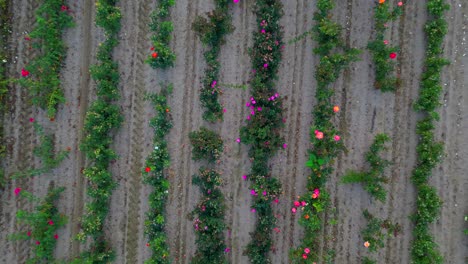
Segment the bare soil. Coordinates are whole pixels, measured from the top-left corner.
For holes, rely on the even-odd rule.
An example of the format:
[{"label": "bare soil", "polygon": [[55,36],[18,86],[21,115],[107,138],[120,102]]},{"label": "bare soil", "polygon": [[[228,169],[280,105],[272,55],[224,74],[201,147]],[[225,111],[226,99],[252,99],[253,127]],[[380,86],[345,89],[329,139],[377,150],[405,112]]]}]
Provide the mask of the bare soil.
[{"label": "bare soil", "polygon": [[[203,164],[192,161],[188,132],[207,125],[221,134],[225,143],[225,150],[217,169],[223,172],[224,182],[222,188],[226,198],[226,242],[231,251],[228,255],[230,263],[249,263],[242,252],[250,239],[249,232],[254,228],[255,214],[250,212],[250,197],[247,183],[241,177],[249,172],[248,147],[235,141],[248,113],[244,105],[249,96],[249,90],[226,88],[221,98],[226,111],[222,124],[209,125],[203,121],[199,97],[200,82],[205,66],[203,55],[205,48],[191,29],[191,24],[196,16],[211,10],[215,4],[210,0],[177,0],[172,12],[175,33],[171,44],[177,55],[176,66],[168,70],[154,70],[142,62],[150,52],[149,14],[156,4],[156,0],[121,0],[122,20],[120,43],[114,53],[120,72],[121,99],[117,102],[126,120],[115,134],[113,147],[120,157],[110,165],[114,178],[119,184],[112,196],[105,232],[117,255],[116,263],[142,263],[150,254],[144,235],[144,223],[150,189],[142,183],[141,170],[147,155],[151,152],[153,132],[147,123],[154,114],[150,103],[144,100],[145,93],[159,91],[161,81],[174,83],[174,94],[169,98],[174,126],[168,138],[171,161],[169,176],[171,185],[167,207],[167,233],[174,263],[188,263],[195,251],[195,239],[192,224],[187,217],[199,199],[198,188],[192,185],[192,177]],[[397,74],[402,78],[401,88],[394,94],[381,92],[373,88],[374,72],[369,53],[364,50],[361,61],[352,64],[334,85],[335,91],[334,101],[342,109],[335,122],[342,132],[347,151],[336,160],[336,169],[328,184],[334,210],[327,213],[321,244],[323,256],[333,250],[336,264],[359,263],[363,256],[367,256],[360,233],[365,223],[361,212],[367,208],[379,217],[388,218],[402,225],[402,234],[386,241],[386,247],[373,256],[380,263],[409,263],[413,225],[408,216],[415,212],[415,190],[410,178],[416,159],[416,143],[415,124],[419,117],[411,107],[417,97],[425,50],[424,24],[426,20],[426,1],[405,1],[403,17],[389,25],[388,39],[400,46]],[[56,150],[72,147],[69,158],[52,172],[32,179],[9,182],[0,197],[0,263],[24,263],[30,253],[30,242],[12,242],[7,239],[8,234],[27,229],[16,222],[15,216],[17,209],[32,209],[31,205],[15,198],[13,189],[19,186],[42,197],[50,186],[67,186],[58,207],[71,221],[60,231],[56,257],[62,259],[76,256],[87,247],[74,240],[86,200],[86,181],[80,172],[87,162],[79,148],[85,111],[95,97],[95,85],[89,76],[89,66],[95,62],[96,47],[104,38],[103,33],[94,26],[94,0],[69,1],[76,25],[65,33],[64,37],[69,48],[62,72],[62,81],[68,103],[61,106],[54,122],[49,121],[43,111],[31,106],[26,90],[18,86],[11,86],[9,101],[10,112],[4,118],[8,153],[3,162],[7,175],[40,164],[31,152],[37,140],[28,117],[34,117],[54,136]],[[464,264],[468,257],[468,237],[462,233],[468,226],[462,219],[468,212],[468,114],[468,45],[466,40],[468,23],[468,2],[461,0],[449,0],[452,9],[447,14],[449,32],[444,43],[444,54],[452,63],[443,70],[443,95],[436,135],[445,145],[444,161],[434,171],[431,182],[437,189],[444,202],[440,218],[431,228],[447,263]],[[288,147],[278,152],[271,162],[272,173],[281,180],[284,192],[275,208],[278,232],[273,231],[274,245],[271,255],[273,263],[288,263],[288,250],[298,245],[302,230],[290,209],[293,201],[304,192],[308,169],[304,166],[310,146],[309,137],[316,83],[313,75],[318,58],[312,52],[315,42],[307,38],[285,47],[277,85],[280,95],[285,97],[283,134]],[[231,7],[235,31],[229,35],[220,55],[222,70],[219,83],[232,84],[248,84],[251,66],[248,50],[252,45],[251,34],[257,28],[251,1],[241,1]],[[376,134],[385,132],[392,137],[391,147],[383,155],[394,162],[386,174],[390,177],[387,203],[374,202],[359,185],[343,185],[338,182],[346,170],[366,167],[363,157]],[[338,0],[332,15],[343,25],[345,42],[352,47],[364,48],[373,36],[373,1],[363,0]],[[15,0],[11,10],[13,15],[10,75],[17,78],[21,69],[35,54],[24,37],[34,25],[34,12],[38,4],[33,0]],[[284,16],[281,21],[286,41],[312,28],[316,1],[284,1]]]}]

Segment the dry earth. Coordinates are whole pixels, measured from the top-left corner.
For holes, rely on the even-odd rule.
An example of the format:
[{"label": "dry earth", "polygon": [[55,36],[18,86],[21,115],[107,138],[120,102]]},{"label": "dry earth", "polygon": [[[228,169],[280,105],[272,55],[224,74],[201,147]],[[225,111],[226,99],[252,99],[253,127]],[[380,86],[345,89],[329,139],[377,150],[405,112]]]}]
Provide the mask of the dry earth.
[{"label": "dry earth", "polygon": [[[360,232],[365,223],[361,211],[366,208],[381,217],[389,218],[401,224],[403,233],[385,242],[387,246],[375,255],[380,263],[409,263],[412,224],[408,217],[415,209],[415,191],[410,178],[416,155],[415,124],[419,117],[412,109],[412,102],[417,98],[425,45],[423,26],[426,19],[425,0],[405,1],[405,14],[397,21],[389,24],[389,40],[400,45],[398,72],[403,81],[402,88],[394,94],[383,94],[372,87],[374,77],[369,52],[363,52],[362,60],[353,64],[334,85],[336,92],[335,101],[343,109],[335,121],[340,128],[348,151],[340,156],[336,163],[336,172],[327,185],[332,197],[334,212],[329,214],[323,230],[322,255],[333,250],[336,264],[358,263],[366,254]],[[161,80],[174,83],[174,93],[169,99],[175,125],[168,138],[172,163],[169,174],[171,186],[167,210],[167,228],[172,256],[176,263],[189,263],[195,249],[195,235],[187,214],[194,208],[199,196],[198,189],[191,185],[191,178],[202,164],[192,161],[188,133],[206,124],[202,119],[199,98],[200,81],[205,65],[202,55],[204,48],[190,27],[195,17],[212,9],[214,2],[203,0],[178,0],[172,12],[175,30],[172,45],[177,55],[176,67],[168,70],[153,70],[142,62],[149,52],[149,14],[155,5],[155,0],[121,0],[122,17],[121,43],[115,50],[115,58],[120,65],[122,98],[119,102],[125,121],[121,129],[116,132],[114,147],[120,157],[110,167],[119,185],[112,197],[105,232],[117,254],[116,263],[142,263],[149,255],[143,232],[149,189],[142,184],[140,169],[152,146],[152,131],[147,122],[154,114],[149,103],[143,99],[144,93],[158,91]],[[62,74],[67,103],[61,107],[54,123],[47,120],[43,111],[30,106],[25,89],[12,86],[9,102],[10,111],[5,118],[8,153],[3,163],[7,174],[41,164],[32,156],[32,150],[37,141],[28,117],[33,117],[45,126],[47,132],[54,133],[56,150],[72,147],[71,155],[54,172],[27,180],[9,182],[1,194],[0,213],[0,263],[24,263],[30,253],[30,242],[9,242],[7,234],[26,229],[15,222],[16,209],[32,209],[31,205],[15,199],[12,189],[18,186],[43,196],[51,185],[68,187],[60,200],[59,209],[70,217],[70,223],[60,231],[56,258],[71,258],[86,248],[72,239],[79,229],[79,220],[84,208],[86,183],[81,172],[87,161],[79,150],[84,115],[88,105],[95,97],[94,83],[89,79],[88,68],[95,60],[95,48],[104,37],[94,24],[94,0],[68,1],[77,26],[66,31],[64,38],[69,48]],[[443,105],[440,109],[441,118],[436,131],[437,138],[444,142],[446,156],[431,179],[444,201],[441,217],[431,228],[447,263],[462,264],[468,257],[468,237],[461,232],[467,226],[462,217],[468,214],[468,113],[468,59],[467,52],[468,2],[461,0],[448,0],[452,7],[447,16],[449,31],[444,46],[445,56],[453,62],[443,70]],[[277,88],[280,94],[286,97],[284,115],[284,136],[289,148],[279,151],[271,163],[272,172],[282,181],[284,193],[275,209],[279,233],[274,232],[274,246],[271,256],[274,263],[288,263],[288,249],[298,245],[302,230],[289,210],[293,200],[304,192],[308,171],[305,167],[315,90],[314,70],[318,59],[311,51],[316,42],[306,39],[285,47]],[[209,126],[220,132],[225,142],[225,152],[217,168],[224,173],[223,190],[228,202],[226,242],[231,251],[228,256],[231,263],[249,263],[243,252],[255,221],[255,215],[250,212],[249,184],[240,177],[249,171],[248,148],[235,142],[247,114],[244,104],[250,93],[241,89],[225,89],[221,99],[227,111],[223,123]],[[387,172],[390,177],[389,200],[385,204],[373,202],[360,186],[338,184],[345,170],[365,167],[363,157],[375,134],[382,132],[392,135],[392,143],[385,156],[394,162]],[[250,74],[248,48],[252,46],[251,34],[256,28],[251,1],[242,1],[231,8],[235,29],[221,50],[222,71],[219,82],[227,84],[247,84]],[[373,0],[339,0],[333,12],[334,18],[344,26],[344,37],[350,46],[363,48],[372,37]],[[12,6],[13,20],[10,75],[15,77],[34,54],[23,37],[34,25],[34,12],[38,2],[33,0],[15,0]],[[285,15],[281,21],[286,41],[310,29],[316,1],[298,0],[283,1]],[[330,224],[335,217],[338,224]]]}]

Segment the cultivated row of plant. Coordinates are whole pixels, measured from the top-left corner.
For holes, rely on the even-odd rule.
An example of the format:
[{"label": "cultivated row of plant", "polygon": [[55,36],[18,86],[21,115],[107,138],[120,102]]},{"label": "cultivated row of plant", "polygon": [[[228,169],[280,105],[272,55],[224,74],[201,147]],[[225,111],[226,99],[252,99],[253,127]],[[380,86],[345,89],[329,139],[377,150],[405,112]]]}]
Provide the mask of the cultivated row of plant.
[{"label": "cultivated row of plant", "polygon": [[427,7],[429,14],[429,18],[424,27],[427,39],[427,45],[425,65],[420,84],[420,95],[414,106],[415,110],[424,115],[424,118],[417,123],[416,133],[419,137],[419,141],[416,149],[417,153],[417,163],[412,175],[412,180],[416,187],[417,191],[417,209],[416,214],[412,216],[415,226],[413,232],[414,239],[412,244],[411,255],[413,263],[443,263],[443,259],[429,230],[429,225],[433,223],[439,215],[442,202],[437,193],[436,189],[428,184],[428,180],[433,170],[441,160],[443,153],[443,146],[441,142],[436,142],[434,134],[435,122],[440,118],[436,111],[440,104],[440,95],[442,91],[441,80],[441,71],[443,66],[450,63],[441,56],[443,52],[442,45],[445,36],[448,30],[446,21],[444,17],[444,12],[449,9],[449,5],[443,0],[428,0]]},{"label": "cultivated row of plant", "polygon": [[159,94],[152,94],[147,97],[152,103],[157,115],[150,120],[150,126],[154,129],[153,150],[146,160],[146,165],[142,172],[144,176],[144,183],[152,187],[152,191],[149,197],[149,210],[146,214],[145,229],[145,234],[148,239],[148,245],[152,252],[151,257],[144,262],[148,264],[165,263],[170,263],[168,242],[165,227],[166,223],[165,216],[165,209],[169,188],[169,182],[167,178],[166,170],[170,164],[170,158],[165,137],[173,126],[170,112],[170,108],[167,103],[167,96],[171,94],[173,85],[169,85],[163,88]]},{"label": "cultivated row of plant", "polygon": [[273,156],[284,141],[280,134],[282,126],[282,99],[275,89],[275,83],[279,66],[282,58],[281,48],[283,44],[283,32],[279,22],[283,14],[283,6],[280,0],[257,0],[254,4],[254,11],[258,28],[253,32],[253,46],[250,51],[253,70],[253,75],[250,82],[252,96],[246,104],[252,110],[247,118],[247,125],[241,128],[240,135],[240,141],[251,146],[249,152],[249,156],[252,162],[251,170],[248,176],[251,182],[250,189],[253,197],[252,211],[256,212],[257,218],[254,230],[251,234],[251,240],[247,246],[245,253],[252,263],[270,263],[268,256],[272,244],[271,233],[276,221],[272,211],[271,203],[281,193],[281,185],[278,179],[273,177],[268,169],[268,161]]},{"label": "cultivated row of plant", "polygon": [[198,16],[192,26],[203,44],[209,48],[205,51],[204,56],[207,66],[205,70],[205,75],[202,81],[202,86],[200,98],[201,103],[205,110],[203,114],[203,119],[211,122],[215,122],[223,119],[223,109],[219,101],[219,97],[222,92],[218,82],[219,78],[220,64],[218,58],[221,47],[225,42],[225,36],[233,31],[233,27],[231,21],[231,17],[228,12],[229,0],[215,0],[216,8],[207,14],[207,18],[202,16]]},{"label": "cultivated row of plant", "polygon": [[51,118],[55,117],[59,103],[65,102],[63,90],[61,87],[60,72],[66,52],[65,44],[62,38],[63,31],[67,28],[73,26],[72,18],[68,12],[68,7],[64,5],[63,0],[44,0],[42,4],[36,11],[36,19],[37,25],[26,39],[32,42],[32,47],[40,51],[40,55],[33,59],[22,71],[22,78],[17,81],[23,86],[27,88],[32,98],[32,103],[42,108],[47,109],[47,115]]},{"label": "cultivated row of plant", "polygon": [[80,147],[90,161],[88,166],[83,172],[88,182],[87,193],[90,199],[86,206],[86,211],[82,219],[80,232],[77,237],[80,241],[85,242],[89,236],[93,239],[89,251],[82,255],[82,261],[90,263],[108,263],[113,260],[114,256],[112,249],[108,246],[103,233],[104,222],[108,212],[109,200],[111,194],[116,185],[108,168],[111,160],[117,158],[115,151],[110,148],[112,141],[112,132],[121,125],[123,118],[117,105],[112,103],[119,98],[118,84],[119,80],[118,64],[112,60],[112,50],[118,43],[118,33],[120,29],[120,23],[121,15],[120,10],[116,5],[117,0],[97,0],[96,5],[96,25],[104,30],[106,38],[104,42],[100,43],[97,53],[97,63],[90,68],[91,76],[96,82],[97,98],[90,106],[86,114],[84,125],[84,138]]},{"label": "cultivated row of plant", "polygon": [[[358,60],[359,50],[346,48],[341,38],[341,26],[331,20],[331,11],[334,6],[334,2],[330,0],[318,0],[317,5],[318,10],[314,15],[315,26],[312,31],[313,39],[319,43],[313,52],[320,56],[320,61],[316,69],[315,76],[317,83],[316,97],[317,101],[313,111],[314,123],[311,129],[311,140],[312,146],[306,166],[311,168],[312,172],[307,181],[307,192],[301,198],[305,205],[299,222],[304,228],[304,236],[299,247],[291,251],[291,256],[294,263],[311,263],[319,261],[320,230],[323,225],[323,213],[329,205],[329,195],[325,189],[325,184],[333,169],[334,158],[345,148],[338,131],[331,121],[335,113],[339,112],[339,107],[332,104],[332,98],[334,91],[331,85],[339,76],[340,72],[352,62]],[[341,53],[336,53],[337,48],[345,51]]]},{"label": "cultivated row of plant", "polygon": [[374,13],[376,35],[374,40],[368,43],[368,49],[370,50],[375,67],[375,82],[374,84],[375,88],[380,89],[382,92],[395,91],[399,83],[399,78],[394,76],[394,68],[395,64],[392,60],[396,58],[396,53],[399,47],[391,46],[389,41],[385,39],[386,32],[388,22],[395,20],[403,13],[402,2],[399,2],[397,6],[391,12],[390,9],[391,5],[389,1],[379,3],[375,8],[375,15]]},{"label": "cultivated row of plant", "polygon": [[348,171],[342,179],[342,183],[361,183],[366,191],[372,196],[376,199],[382,202],[386,201],[387,192],[381,183],[388,183],[388,178],[384,176],[384,172],[386,168],[391,163],[384,159],[379,156],[379,152],[386,149],[385,143],[391,140],[386,134],[378,134],[375,138],[373,143],[370,148],[370,151],[366,153],[365,157],[367,161],[370,165],[370,169],[367,171]]},{"label": "cultivated row of plant", "polygon": [[69,147],[67,150],[59,151],[58,153],[54,153],[54,144],[53,139],[51,135],[46,135],[42,126],[36,121],[32,118],[30,118],[30,122],[32,122],[34,129],[36,133],[39,137],[39,145],[34,147],[33,154],[41,160],[42,167],[33,169],[29,169],[23,172],[18,172],[13,174],[11,178],[14,179],[30,177],[37,176],[41,174],[49,172],[53,169],[57,167],[68,156],[70,149]]},{"label": "cultivated row of plant", "polygon": [[152,54],[145,61],[153,68],[165,68],[173,66],[175,61],[176,57],[175,53],[169,47],[172,36],[173,28],[173,23],[169,20],[170,12],[170,8],[175,5],[175,0],[159,0],[156,9],[150,14],[151,20],[149,25],[154,34],[151,38],[153,46],[150,49]]},{"label": "cultivated row of plant", "polygon": [[14,191],[16,196],[20,196],[29,200],[30,201],[38,204],[33,212],[22,210],[18,210],[16,217],[18,222],[28,226],[28,231],[19,233],[11,234],[9,238],[14,241],[21,240],[29,240],[34,241],[33,252],[34,256],[25,263],[54,263],[54,252],[58,237],[57,231],[67,223],[67,219],[65,215],[59,213],[56,203],[60,195],[64,190],[64,187],[56,188],[49,190],[48,193],[44,199],[37,198],[30,193],[21,189],[19,186]]},{"label": "cultivated row of plant", "polygon": [[[367,209],[363,213],[364,217],[367,221],[367,226],[361,231],[364,241],[364,246],[369,249],[370,252],[375,252],[379,249],[384,247],[384,241],[388,238],[397,236],[401,230],[401,227],[398,223],[394,224],[388,219],[384,220],[378,218],[369,213]],[[367,257],[365,257],[362,263],[367,264],[375,263],[377,262]],[[386,230],[386,233],[383,231]]]}]

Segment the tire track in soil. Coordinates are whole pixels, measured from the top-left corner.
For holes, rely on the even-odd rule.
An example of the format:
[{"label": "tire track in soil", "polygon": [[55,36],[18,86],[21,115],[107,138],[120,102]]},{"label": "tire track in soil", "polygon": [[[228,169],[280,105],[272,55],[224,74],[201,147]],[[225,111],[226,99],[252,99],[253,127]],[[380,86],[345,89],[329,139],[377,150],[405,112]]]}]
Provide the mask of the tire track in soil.
[{"label": "tire track in soil", "polygon": [[147,31],[150,8],[149,7],[152,1],[148,0],[137,1],[138,8],[134,9],[138,12],[134,14],[138,19],[137,36],[135,44],[136,51],[133,60],[135,64],[133,74],[133,88],[132,103],[131,107],[132,111],[131,137],[130,164],[130,171],[131,177],[129,181],[130,186],[128,188],[127,214],[125,243],[126,263],[138,263],[138,247],[140,231],[140,191],[142,187],[141,180],[142,178],[141,169],[143,165],[142,160],[142,156],[144,136],[143,125],[145,114],[143,101],[145,85],[144,80],[145,75],[144,62],[146,56],[144,52],[146,44]]},{"label": "tire track in soil", "polygon": [[[195,72],[197,65],[195,62],[196,52],[198,45],[198,40],[190,26],[188,26],[185,41],[186,52],[185,55],[185,66],[190,67],[190,71],[185,72],[183,104],[182,121],[181,135],[178,146],[182,146],[180,165],[177,168],[176,172],[178,176],[177,189],[177,200],[179,201],[178,208],[177,230],[175,246],[176,249],[175,256],[176,263],[183,263],[188,262],[189,257],[186,253],[187,232],[188,226],[186,216],[188,212],[187,204],[191,198],[189,195],[191,188],[191,159],[190,142],[187,135],[192,129],[193,118],[192,115],[194,104],[193,94],[198,91],[198,87],[194,87],[196,80],[196,76]],[[188,1],[187,25],[191,25],[198,12],[199,5],[193,1]],[[188,47],[193,47],[193,49],[188,49]]]},{"label": "tire track in soil", "polygon": [[[338,225],[328,226],[330,216],[328,209],[324,214],[323,223],[321,233],[321,244],[320,253],[321,259],[332,247],[335,251],[347,251],[346,258],[346,263],[350,263],[349,244],[352,230],[351,221],[347,223],[347,228],[345,228],[345,224],[340,220],[341,224],[339,228]],[[353,65],[349,65],[339,74],[343,77],[339,77],[335,83],[330,84],[331,86],[335,86],[335,92],[334,99],[341,102],[341,107],[339,118],[333,123],[338,123],[337,125],[338,129],[342,135],[349,135],[347,117],[348,96],[347,92],[350,88],[350,85],[352,81],[350,68]],[[345,165],[344,157],[345,153],[341,152],[335,160],[336,164],[330,179],[325,188],[330,190],[334,188],[334,194],[331,194],[333,198],[333,206],[339,210],[339,183],[340,177],[339,173]],[[347,47],[351,46],[352,23],[353,7],[354,5],[353,0],[347,0],[344,14],[345,25],[342,25],[345,35],[344,42]],[[326,238],[327,232],[331,232],[333,237],[344,236],[342,240],[348,242],[346,243],[333,243],[333,241],[327,241]],[[338,244],[340,244],[340,248],[337,250]],[[344,201],[344,206],[346,206],[346,201]],[[340,86],[336,87],[339,82]],[[340,88],[339,93],[337,88]]]},{"label": "tire track in soil", "polygon": [[[301,43],[296,43],[293,50],[294,57],[292,71],[290,75],[290,79],[286,83],[286,89],[290,87],[291,91],[286,92],[292,97],[287,101],[288,107],[283,107],[283,111],[288,111],[288,117],[286,123],[287,131],[285,131],[287,138],[286,142],[293,144],[287,147],[286,156],[286,166],[282,166],[281,175],[290,175],[284,179],[282,183],[284,192],[283,198],[287,206],[283,206],[280,217],[284,220],[282,233],[280,242],[281,250],[278,256],[284,258],[280,260],[283,264],[288,262],[288,252],[294,246],[295,234],[297,223],[296,215],[289,213],[289,207],[296,198],[296,177],[304,175],[304,169],[302,166],[298,169],[295,163],[298,159],[298,153],[301,147],[300,137],[301,123],[301,109],[303,98],[303,73],[302,66],[304,63],[306,45]],[[301,19],[306,20],[306,14],[304,11],[304,1],[297,1],[294,14],[296,14],[295,18],[295,26],[293,36],[296,36],[307,30],[305,23],[297,23]],[[287,59],[284,53],[283,60]]]},{"label": "tire track in soil", "polygon": [[[89,69],[90,68],[91,48],[92,41],[91,37],[93,0],[84,0],[83,15],[83,50],[81,60],[81,73],[80,84],[79,109],[80,116],[78,122],[78,142],[77,146],[80,146],[79,142],[82,142],[84,137],[84,132],[83,128],[89,101],[90,74]],[[80,171],[76,173],[75,183],[73,197],[73,207],[72,214],[70,218],[70,223],[72,223],[69,250],[71,257],[77,256],[80,251],[80,242],[74,239],[80,230],[80,223],[84,207],[84,176],[80,170],[85,167],[85,152],[79,151],[77,155],[77,167]]]},{"label": "tire track in soil", "polygon": [[[33,107],[31,104],[28,89],[17,85],[15,89],[19,90],[20,100],[15,102],[19,104],[18,111],[18,124],[20,128],[18,136],[17,147],[18,151],[17,170],[22,171],[28,169],[33,163],[33,155],[32,155],[34,136],[33,127],[29,120],[29,118],[33,116]],[[24,6],[24,14],[21,19],[22,25],[26,28],[19,27],[20,31],[34,28],[37,24],[35,18],[35,11],[39,5],[38,1],[28,0]],[[30,256],[30,241],[16,241],[14,249],[17,255],[19,263],[25,263]],[[23,49],[21,52],[19,57],[23,57],[23,62],[26,66],[28,62],[27,58],[33,58],[38,55],[37,50],[33,48],[29,49],[25,44],[25,40],[23,38]],[[16,181],[16,185],[33,192],[33,183],[31,179],[22,179]],[[16,209],[30,210],[32,208],[32,204],[27,202],[22,199],[16,199]],[[28,231],[25,225],[18,224],[15,218],[16,226],[16,231],[22,233]],[[17,72],[21,71],[22,65],[17,63]]]}]

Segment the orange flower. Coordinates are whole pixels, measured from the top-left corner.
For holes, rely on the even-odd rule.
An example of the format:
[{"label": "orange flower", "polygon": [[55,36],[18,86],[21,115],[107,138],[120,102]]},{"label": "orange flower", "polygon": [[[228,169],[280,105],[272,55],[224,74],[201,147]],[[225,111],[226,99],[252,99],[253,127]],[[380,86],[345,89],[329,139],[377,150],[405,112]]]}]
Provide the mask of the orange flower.
[{"label": "orange flower", "polygon": [[313,192],[312,197],[314,199],[318,198],[318,196],[315,192],[314,194]]},{"label": "orange flower", "polygon": [[169,108],[166,108],[166,112],[170,112]]},{"label": "orange flower", "polygon": [[379,0],[380,5],[381,4],[385,3],[385,0]]},{"label": "orange flower", "polygon": [[307,213],[304,217],[305,219],[309,219],[309,215]]},{"label": "orange flower", "polygon": [[364,244],[364,245],[367,249],[370,245],[370,244],[367,240]]},{"label": "orange flower", "polygon": [[335,106],[334,105],[333,110],[335,113],[339,112],[340,109],[339,106]]}]

